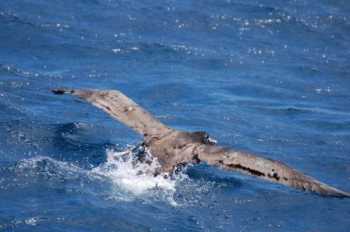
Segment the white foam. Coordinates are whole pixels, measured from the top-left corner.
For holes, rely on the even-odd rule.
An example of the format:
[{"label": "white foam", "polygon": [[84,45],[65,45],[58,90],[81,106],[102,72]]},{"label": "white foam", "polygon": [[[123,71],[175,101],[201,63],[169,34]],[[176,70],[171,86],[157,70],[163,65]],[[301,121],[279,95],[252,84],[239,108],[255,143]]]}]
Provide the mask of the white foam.
[{"label": "white foam", "polygon": [[[39,168],[43,168],[40,173],[45,175],[48,176],[63,176],[68,179],[70,179],[73,177],[79,177],[79,175],[86,175],[88,171],[81,168],[71,163],[68,163],[63,161],[59,161],[49,157],[45,156],[38,156],[28,159],[24,159],[18,162],[16,166],[17,170],[18,171],[25,172],[27,176],[28,175],[36,175],[38,174],[38,170]],[[46,163],[45,167],[40,167],[43,165],[39,165],[44,162],[46,162]]]},{"label": "white foam", "polygon": [[[182,172],[170,177],[167,173],[155,174],[159,172],[160,166],[159,162],[146,151],[148,162],[142,162],[138,160],[133,147],[129,147],[123,151],[107,150],[106,152],[107,158],[105,162],[90,170],[85,169],[68,162],[60,161],[44,156],[39,156],[28,159],[21,160],[16,166],[16,171],[22,173],[26,176],[32,176],[43,175],[50,177],[50,181],[65,179],[71,181],[79,180],[83,185],[83,191],[98,196],[106,197],[109,199],[120,201],[131,201],[137,199],[148,201],[158,200],[167,202],[174,206],[178,205],[175,199],[177,190],[182,197],[179,201],[184,203],[195,202],[198,194],[207,191],[208,186],[191,181],[187,175]],[[104,189],[95,189],[96,184],[101,186]],[[106,183],[111,188],[106,188]],[[181,188],[176,188],[181,185]]]},{"label": "white foam", "polygon": [[156,158],[151,158],[150,162],[141,162],[136,160],[131,148],[124,151],[120,152],[112,150],[107,150],[107,162],[93,169],[91,172],[103,176],[108,177],[119,189],[135,196],[146,196],[152,194],[154,194],[156,190],[162,192],[164,196],[174,204],[173,196],[176,191],[176,183],[180,178],[170,178],[168,174],[165,173],[154,175],[160,168],[160,165]]}]

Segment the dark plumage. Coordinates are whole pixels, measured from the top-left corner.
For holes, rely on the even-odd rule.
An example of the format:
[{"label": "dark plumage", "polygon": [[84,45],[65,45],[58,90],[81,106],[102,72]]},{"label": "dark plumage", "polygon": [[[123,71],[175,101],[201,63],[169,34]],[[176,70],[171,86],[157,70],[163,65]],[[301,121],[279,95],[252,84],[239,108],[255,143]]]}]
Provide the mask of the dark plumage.
[{"label": "dark plumage", "polygon": [[144,136],[144,144],[159,161],[162,167],[162,172],[172,172],[178,166],[190,163],[206,162],[207,164],[216,166],[231,171],[237,171],[267,180],[299,189],[318,193],[325,196],[344,197],[350,197],[350,193],[345,192],[318,181],[311,177],[307,176],[296,170],[289,167],[281,162],[268,159],[244,152],[225,148],[218,146],[211,140],[206,132],[189,132],[179,131],[166,126],[137,104],[132,100],[120,92],[115,90],[108,90],[104,91],[92,90],[56,89],[52,91],[56,94],[71,94],[81,98],[100,108],[119,121],[123,123]]}]

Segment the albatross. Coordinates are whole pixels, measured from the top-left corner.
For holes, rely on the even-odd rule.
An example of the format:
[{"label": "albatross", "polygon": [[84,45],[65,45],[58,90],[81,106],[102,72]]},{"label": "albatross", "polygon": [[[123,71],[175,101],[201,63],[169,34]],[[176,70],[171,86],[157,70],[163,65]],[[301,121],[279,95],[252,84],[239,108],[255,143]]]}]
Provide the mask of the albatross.
[{"label": "albatross", "polygon": [[150,151],[151,155],[157,158],[161,166],[161,171],[165,173],[172,173],[178,167],[188,164],[195,164],[203,162],[229,171],[235,171],[257,177],[269,181],[305,191],[317,193],[323,196],[342,197],[350,197],[350,193],[338,189],[321,182],[294,169],[279,161],[269,159],[254,154],[217,145],[216,142],[209,137],[208,133],[201,131],[192,132],[182,131],[166,126],[135,102],[121,92],[116,90],[71,89],[59,88],[51,91],[57,95],[68,94],[76,96],[90,103],[106,112],[111,116],[140,134],[144,137],[144,146]]}]

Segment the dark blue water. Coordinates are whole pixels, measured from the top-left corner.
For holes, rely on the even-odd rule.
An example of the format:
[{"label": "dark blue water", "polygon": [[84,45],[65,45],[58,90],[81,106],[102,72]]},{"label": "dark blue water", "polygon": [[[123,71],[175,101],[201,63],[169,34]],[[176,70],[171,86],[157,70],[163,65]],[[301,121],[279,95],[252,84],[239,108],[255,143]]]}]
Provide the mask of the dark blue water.
[{"label": "dark blue water", "polygon": [[135,171],[124,163],[111,163],[107,154],[114,155],[141,141],[141,137],[93,107],[71,98],[51,95],[50,89],[60,87],[118,89],[130,96],[166,123],[178,129],[207,131],[223,145],[243,149],[282,161],[333,186],[350,192],[350,3],[344,0],[294,1],[261,0],[247,1],[232,0],[174,1],[75,0],[0,0],[0,231],[238,231],[273,231],[346,232],[350,230],[350,199],[325,198],[264,182],[248,177],[222,171],[203,165],[191,168],[176,180],[139,179],[129,173]]}]

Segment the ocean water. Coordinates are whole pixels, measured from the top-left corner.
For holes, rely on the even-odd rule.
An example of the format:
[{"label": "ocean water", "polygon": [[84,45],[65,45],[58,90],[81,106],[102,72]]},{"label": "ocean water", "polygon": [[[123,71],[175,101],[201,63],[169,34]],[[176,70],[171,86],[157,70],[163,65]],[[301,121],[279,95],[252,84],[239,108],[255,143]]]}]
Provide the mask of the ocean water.
[{"label": "ocean water", "polygon": [[242,149],[285,162],[307,174],[343,190],[350,192],[350,1],[300,0],[288,1],[266,0],[137,1],[115,0],[0,0],[0,231],[72,231],[76,232],[127,231],[237,231],[350,232],[350,199],[326,198],[258,180],[254,178],[227,172],[203,164],[188,168],[171,179],[148,175],[157,165],[146,166],[135,164],[131,157],[142,138],[94,107],[70,97],[52,95],[50,89],[59,87],[119,89],[153,113],[163,122],[175,128],[192,131],[205,130],[222,145]]}]

